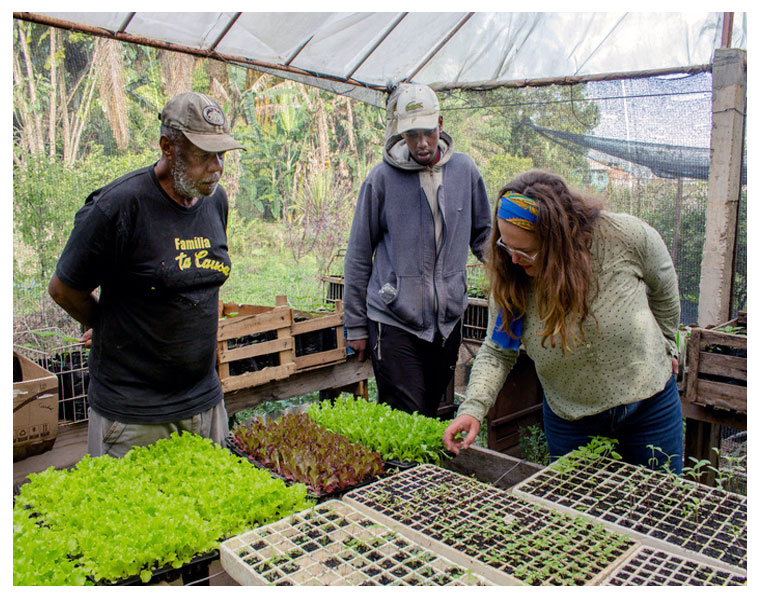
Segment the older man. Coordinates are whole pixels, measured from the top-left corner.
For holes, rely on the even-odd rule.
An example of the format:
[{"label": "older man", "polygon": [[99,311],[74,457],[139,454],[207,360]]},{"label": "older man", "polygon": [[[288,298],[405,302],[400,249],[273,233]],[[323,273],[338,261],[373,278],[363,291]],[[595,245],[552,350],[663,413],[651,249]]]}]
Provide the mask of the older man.
[{"label": "older man", "polygon": [[362,361],[370,354],[377,383],[379,400],[401,410],[436,417],[441,396],[452,378],[461,340],[461,318],[467,305],[466,268],[469,248],[481,259],[492,221],[484,181],[472,160],[465,154],[454,152],[452,138],[442,130],[443,119],[435,93],[426,85],[404,84],[393,93],[388,104],[389,124],[381,163],[373,168],[360,189],[344,264],[345,278],[344,304],[348,343]]},{"label": "older man", "polygon": [[215,365],[219,289],[229,275],[231,266],[226,237],[228,203],[225,191],[218,183],[223,171],[225,151],[244,148],[231,137],[225,115],[217,103],[204,94],[189,91],[170,99],[159,116],[161,158],[154,164],[125,175],[91,193],[75,218],[74,228],[48,287],[52,298],[87,329],[82,341],[91,346],[90,361],[88,452],[93,456],[105,454],[120,458],[134,445],[148,445],[175,432],[187,430],[221,442],[227,435],[228,421]]}]

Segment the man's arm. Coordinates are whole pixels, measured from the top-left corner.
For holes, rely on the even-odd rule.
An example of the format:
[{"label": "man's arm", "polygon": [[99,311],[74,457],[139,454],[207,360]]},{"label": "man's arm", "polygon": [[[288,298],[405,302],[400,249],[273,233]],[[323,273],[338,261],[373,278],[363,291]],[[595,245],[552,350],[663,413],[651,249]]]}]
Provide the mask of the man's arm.
[{"label": "man's arm", "polygon": [[374,251],[377,226],[372,199],[373,192],[372,185],[365,180],[361,188],[354,216],[344,263],[344,293],[343,302],[348,346],[357,352],[360,362],[366,358],[368,332],[367,313],[367,288],[373,265],[372,259]]},{"label": "man's arm", "polygon": [[485,251],[491,231],[491,211],[484,182],[476,168],[473,164],[473,169],[475,170],[472,194],[472,215],[471,224],[470,247],[473,253],[481,262],[485,262],[484,257]]},{"label": "man's arm", "polygon": [[94,290],[87,291],[77,290],[65,284],[54,274],[49,283],[48,291],[55,302],[59,305],[71,316],[83,325],[88,329],[92,327],[97,313],[98,306],[98,302],[93,293]]}]

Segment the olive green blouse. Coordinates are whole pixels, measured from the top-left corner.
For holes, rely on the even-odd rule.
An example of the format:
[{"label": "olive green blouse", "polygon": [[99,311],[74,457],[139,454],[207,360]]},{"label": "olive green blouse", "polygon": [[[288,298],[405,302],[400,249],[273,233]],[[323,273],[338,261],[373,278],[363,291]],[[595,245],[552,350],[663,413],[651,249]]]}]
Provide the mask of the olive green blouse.
[{"label": "olive green blouse", "polygon": [[[645,399],[662,390],[672,374],[672,357],[677,355],[676,334],[680,317],[679,291],[673,262],[663,241],[656,230],[636,217],[603,211],[596,225],[591,250],[594,272],[598,279],[599,291],[591,306],[591,314],[584,325],[585,339],[563,355],[560,348],[541,344],[542,323],[538,317],[534,296],[529,294],[528,307],[523,323],[522,346],[533,361],[549,407],[561,418],[572,420],[599,413],[613,407]],[[503,349],[491,339],[498,309],[492,300],[489,305],[488,333],[474,360],[465,400],[457,413],[472,415],[481,422],[492,405],[517,357],[517,352]]]}]

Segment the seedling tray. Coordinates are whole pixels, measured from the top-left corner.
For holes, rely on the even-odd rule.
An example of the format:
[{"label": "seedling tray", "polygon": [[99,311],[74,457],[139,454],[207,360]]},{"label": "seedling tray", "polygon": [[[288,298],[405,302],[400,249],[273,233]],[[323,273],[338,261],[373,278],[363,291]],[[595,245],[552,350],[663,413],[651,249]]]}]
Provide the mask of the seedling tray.
[{"label": "seedling tray", "polygon": [[355,508],[337,500],[330,500],[312,509],[306,510],[269,525],[261,527],[223,542],[220,548],[221,565],[241,585],[435,585],[439,586],[492,585],[489,581],[444,558],[437,556],[404,536],[383,525]]},{"label": "seedling tray", "polygon": [[[234,454],[250,462],[254,467],[265,470],[273,477],[281,480],[289,486],[300,482],[288,478],[262,464],[238,446],[234,439],[234,437],[231,433],[226,439],[227,448]],[[347,492],[377,480],[378,478],[374,477],[355,485],[348,486],[333,492],[325,493],[316,491],[306,484],[307,492],[307,496],[321,502],[333,498],[337,498],[341,495]]]},{"label": "seedling tray", "polygon": [[634,554],[619,567],[612,574],[602,585],[609,586],[642,586],[647,585],[670,586],[746,586],[746,576],[741,576],[726,570],[689,559],[661,550],[650,547],[640,547]]},{"label": "seedling tray", "polygon": [[747,497],[694,483],[676,475],[659,472],[600,456],[576,456],[571,454],[566,457],[569,462],[545,468],[515,487],[514,493],[531,501],[540,502],[550,507],[594,517],[641,540],[643,544],[662,548],[718,566],[747,569]]},{"label": "seedling tray", "polygon": [[98,582],[98,585],[117,586],[137,586],[154,585],[164,582],[170,582],[175,581],[181,577],[184,585],[191,584],[208,575],[209,565],[215,560],[219,559],[219,552],[215,550],[195,557],[180,567],[175,568],[170,566],[166,566],[151,571],[151,578],[148,583],[143,583],[139,575],[134,576],[114,582]]},{"label": "seedling tray", "polygon": [[380,521],[394,527],[403,526],[405,534],[423,547],[430,548],[453,561],[466,565],[493,582],[503,585],[597,585],[635,547],[633,541],[583,517],[573,517],[529,503],[495,487],[432,465],[422,465],[345,494],[345,502],[369,512]]}]

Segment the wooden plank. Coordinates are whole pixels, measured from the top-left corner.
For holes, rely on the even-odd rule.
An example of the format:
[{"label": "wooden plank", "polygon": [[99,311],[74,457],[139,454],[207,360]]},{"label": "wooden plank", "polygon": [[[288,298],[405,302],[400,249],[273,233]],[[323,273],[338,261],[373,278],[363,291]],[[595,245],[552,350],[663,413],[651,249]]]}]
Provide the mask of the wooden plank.
[{"label": "wooden plank", "polygon": [[295,356],[294,361],[296,366],[296,370],[300,371],[311,368],[340,361],[345,360],[346,356],[345,349],[338,348],[332,350],[301,356]]},{"label": "wooden plank", "polygon": [[[701,337],[700,346],[700,350],[704,350],[707,346],[714,345],[719,345],[728,346],[735,349],[747,350],[747,336],[714,331],[709,329],[700,329]],[[692,335],[695,332],[693,328]]]},{"label": "wooden plank", "polygon": [[259,371],[250,372],[235,376],[231,376],[221,381],[222,389],[225,394],[230,391],[257,386],[275,380],[285,379],[295,372],[295,367],[294,363],[288,363],[283,365],[272,367],[267,367]]},{"label": "wooden plank", "polygon": [[224,395],[228,413],[232,415],[241,410],[255,406],[265,401],[285,399],[303,395],[315,391],[348,385],[374,376],[370,359],[361,363],[355,355],[342,362],[317,369],[301,372],[296,372],[287,379],[271,381],[256,387],[241,389]]},{"label": "wooden plank", "polygon": [[693,420],[722,425],[736,429],[743,430],[747,430],[747,414],[737,413],[732,411],[720,410],[709,407],[702,406],[688,402],[682,397],[682,413],[684,418]]},{"label": "wooden plank", "polygon": [[714,375],[741,380],[747,382],[747,359],[745,358],[707,352],[701,352],[699,358],[699,375],[707,374]]},{"label": "wooden plank", "polygon": [[269,306],[251,305],[243,305],[235,303],[223,303],[222,308],[222,315],[231,318],[242,316],[263,314],[272,311],[274,307]]},{"label": "wooden plank", "polygon": [[726,410],[730,410],[743,413],[747,412],[747,387],[702,380],[698,380],[697,385],[697,398],[696,403]]},{"label": "wooden plank", "polygon": [[228,318],[220,320],[217,335],[219,341],[261,333],[274,330],[285,326],[290,327],[292,320],[291,309],[287,308],[279,308],[260,315],[252,315]]},{"label": "wooden plank", "polygon": [[342,312],[337,314],[330,314],[326,316],[313,318],[308,320],[300,321],[295,321],[291,327],[291,331],[292,335],[299,335],[319,330],[342,326],[344,322],[344,316]]},{"label": "wooden plank", "polygon": [[696,401],[696,388],[699,369],[700,349],[701,334],[706,330],[699,328],[693,328],[688,339],[686,351],[685,395],[686,400],[692,403]]},{"label": "wooden plank", "polygon": [[473,446],[461,451],[454,458],[445,460],[442,466],[453,471],[466,475],[471,475],[482,481],[493,484],[502,489],[509,489],[543,468],[542,466],[489,449],[478,446]]},{"label": "wooden plank", "polygon": [[242,359],[265,355],[279,353],[285,350],[293,349],[293,339],[289,337],[285,338],[280,338],[264,342],[256,343],[231,349],[221,349],[218,353],[220,363],[227,363]]}]

